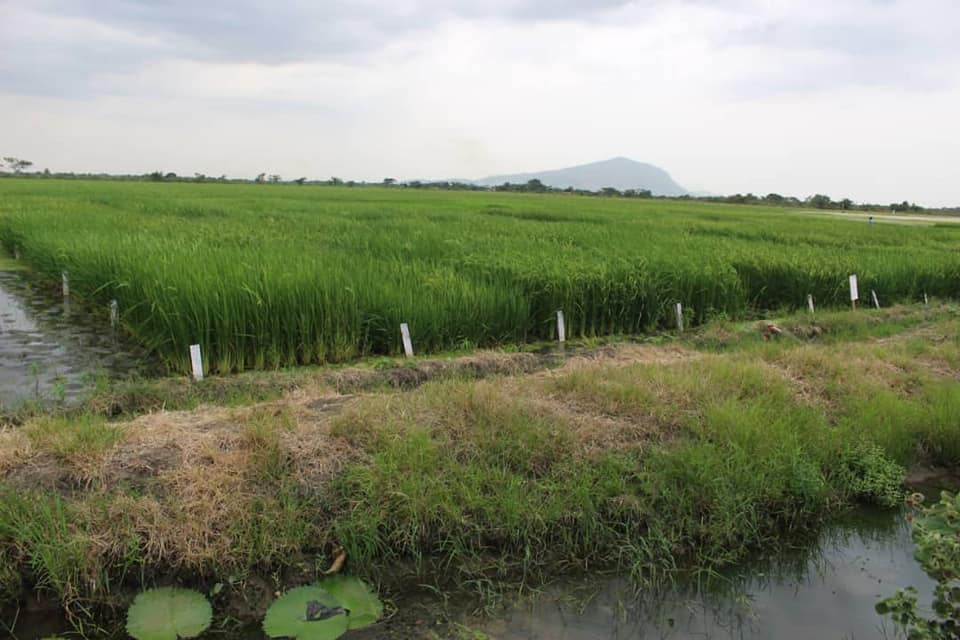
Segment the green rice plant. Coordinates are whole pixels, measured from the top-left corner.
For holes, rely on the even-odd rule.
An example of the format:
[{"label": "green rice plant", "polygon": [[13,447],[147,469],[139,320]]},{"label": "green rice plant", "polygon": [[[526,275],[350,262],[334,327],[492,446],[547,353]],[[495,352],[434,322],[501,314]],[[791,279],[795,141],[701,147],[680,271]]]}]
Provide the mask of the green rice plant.
[{"label": "green rice plant", "polygon": [[347,360],[368,355],[401,353],[399,323],[409,323],[416,353],[446,350],[465,344],[486,347],[555,338],[555,310],[563,309],[571,339],[672,328],[674,303],[682,301],[689,325],[717,317],[743,319],[774,309],[800,309],[812,293],[820,309],[848,306],[847,275],[858,273],[862,292],[876,289],[885,303],[919,301],[924,295],[960,298],[960,227],[867,226],[858,221],[819,218],[784,210],[664,200],[642,201],[525,194],[448,192],[211,184],[6,180],[0,183],[0,243],[9,250],[16,244],[27,264],[55,287],[61,272],[68,271],[73,294],[103,308],[117,299],[123,327],[174,371],[189,372],[188,346],[200,343],[208,371],[225,372]]}]

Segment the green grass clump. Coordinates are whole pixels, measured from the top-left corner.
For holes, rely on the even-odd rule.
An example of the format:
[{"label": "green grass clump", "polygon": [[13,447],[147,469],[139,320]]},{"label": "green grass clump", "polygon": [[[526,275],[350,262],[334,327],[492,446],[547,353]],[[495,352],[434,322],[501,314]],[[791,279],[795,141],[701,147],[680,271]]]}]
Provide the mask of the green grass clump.
[{"label": "green grass clump", "polygon": [[85,413],[69,416],[44,415],[30,420],[23,429],[33,446],[62,460],[73,460],[93,456],[111,447],[123,438],[122,428],[108,423],[102,417]]},{"label": "green grass clump", "polygon": [[868,226],[858,221],[803,216],[776,209],[661,200],[644,201],[501,193],[462,193],[396,189],[17,180],[0,183],[0,245],[19,248],[25,262],[54,282],[67,270],[73,293],[103,307],[118,299],[123,326],[175,371],[189,372],[188,345],[200,343],[208,370],[223,372],[346,360],[368,355],[400,353],[399,324],[409,322],[417,353],[555,338],[555,310],[563,308],[570,338],[634,333],[673,327],[673,304],[683,302],[688,326],[714,318],[739,319],[772,310],[800,308],[811,293],[821,309],[847,305],[847,275],[857,272],[864,295],[875,288],[885,303],[920,300],[923,296],[960,297],[960,227]]}]

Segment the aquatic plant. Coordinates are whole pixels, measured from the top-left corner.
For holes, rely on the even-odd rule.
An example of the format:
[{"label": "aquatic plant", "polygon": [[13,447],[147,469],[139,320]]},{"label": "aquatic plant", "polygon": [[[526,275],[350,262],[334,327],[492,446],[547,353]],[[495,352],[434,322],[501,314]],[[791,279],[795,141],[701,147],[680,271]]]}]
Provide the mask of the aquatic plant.
[{"label": "aquatic plant", "polygon": [[952,640],[960,636],[960,493],[952,494],[942,491],[940,501],[922,510],[922,514],[913,520],[912,533],[916,548],[914,556],[926,573],[938,583],[934,588],[932,606],[929,611],[919,605],[917,588],[909,587],[898,591],[895,595],[882,600],[876,606],[877,613],[890,617],[898,627],[905,631],[909,640]]},{"label": "aquatic plant", "polygon": [[198,592],[188,589],[165,587],[145,591],[137,595],[128,611],[126,630],[135,640],[177,640],[197,637],[210,626],[212,619],[212,609],[206,598]]},{"label": "aquatic plant", "polygon": [[383,606],[380,600],[371,590],[367,584],[356,578],[343,575],[325,577],[319,583],[320,587],[329,592],[347,613],[349,630],[358,629],[368,626],[376,622],[383,614]]},{"label": "aquatic plant", "polygon": [[374,623],[382,614],[382,605],[376,595],[372,593],[367,585],[357,578],[345,576],[333,576],[322,580],[316,585],[298,587],[287,592],[270,606],[263,623],[264,631],[272,638],[288,637],[297,640],[333,640],[349,630],[362,628]]}]

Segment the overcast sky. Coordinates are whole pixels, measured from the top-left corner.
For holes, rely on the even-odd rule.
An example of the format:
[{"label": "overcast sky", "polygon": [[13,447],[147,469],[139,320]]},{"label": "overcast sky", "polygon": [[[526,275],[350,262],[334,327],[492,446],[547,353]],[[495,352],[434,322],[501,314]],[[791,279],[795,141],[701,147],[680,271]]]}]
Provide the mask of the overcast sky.
[{"label": "overcast sky", "polygon": [[406,179],[466,177],[554,168],[620,156],[657,164],[687,188],[717,193],[774,192],[802,196],[818,193],[884,203],[906,199],[929,205],[960,205],[960,2],[956,0],[446,0],[0,0],[0,154],[24,157],[52,170],[144,173],[153,170],[251,177],[262,171],[290,178]]}]

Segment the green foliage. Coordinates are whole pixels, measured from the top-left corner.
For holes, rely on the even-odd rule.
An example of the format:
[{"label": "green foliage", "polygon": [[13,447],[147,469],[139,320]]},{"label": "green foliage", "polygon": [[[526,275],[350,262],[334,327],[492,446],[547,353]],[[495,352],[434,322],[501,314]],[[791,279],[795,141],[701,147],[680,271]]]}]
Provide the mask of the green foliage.
[{"label": "green foliage", "polygon": [[28,492],[21,492],[0,484],[0,541],[6,541],[15,552],[3,555],[25,556],[22,561],[28,562],[35,579],[37,589],[52,591],[68,603],[72,597],[76,597],[78,588],[85,578],[93,588],[102,586],[101,580],[102,572],[91,566],[90,550],[91,542],[89,538],[78,533],[71,523],[71,516],[67,504],[57,496],[38,495]]},{"label": "green foliage", "polygon": [[932,611],[927,611],[919,606],[917,589],[911,587],[899,591],[893,596],[880,601],[876,607],[878,613],[890,616],[897,625],[905,631],[910,640],[951,640],[960,636],[960,493],[953,495],[943,491],[940,501],[923,510],[922,516],[915,518],[913,522],[913,538],[917,548],[914,555],[927,574],[938,583],[934,588]]},{"label": "green foliage", "polygon": [[902,486],[906,473],[904,468],[890,459],[879,446],[865,442],[861,442],[844,448],[840,455],[836,469],[836,484],[845,489],[852,498],[859,501],[889,508],[895,507],[901,503],[903,496]]},{"label": "green foliage", "polygon": [[297,640],[333,640],[349,630],[362,628],[376,622],[383,613],[383,607],[376,595],[359,579],[346,576],[334,576],[322,579],[319,584],[295,588],[287,592],[270,606],[263,623],[264,631],[272,638],[287,637]]},{"label": "green foliage", "polygon": [[176,371],[189,371],[188,345],[200,343],[208,369],[220,372],[344,360],[368,355],[400,353],[399,323],[408,322],[418,354],[468,345],[488,346],[554,337],[554,311],[564,308],[569,338],[631,333],[672,326],[672,304],[681,300],[692,325],[713,317],[742,318],[766,309],[797,308],[813,293],[819,308],[846,305],[846,277],[856,271],[863,289],[874,288],[887,300],[919,300],[924,292],[944,297],[960,296],[960,258],[955,251],[960,229],[880,225],[865,235],[861,221],[825,220],[773,210],[677,201],[499,193],[462,193],[386,188],[310,190],[293,185],[264,189],[253,185],[30,181],[10,179],[0,183],[0,244],[20,247],[25,262],[52,280],[69,270],[74,294],[101,306],[118,299],[125,328]]},{"label": "green foliage", "polygon": [[206,598],[194,590],[166,587],[144,591],[137,595],[128,611],[126,628],[128,633],[137,640],[178,640],[178,638],[195,638],[209,628],[212,620],[212,609]]},{"label": "green foliage", "polygon": [[383,614],[383,606],[378,597],[371,590],[367,584],[356,578],[343,575],[336,575],[323,578],[319,583],[320,587],[328,592],[340,605],[347,612],[348,622],[348,630],[358,629],[374,624]]},{"label": "green foliage", "polygon": [[24,430],[34,446],[49,453],[58,458],[75,460],[82,457],[97,454],[111,447],[123,438],[122,428],[107,423],[102,417],[89,414],[78,414],[67,416],[58,416],[54,415],[42,416],[29,421]]}]

